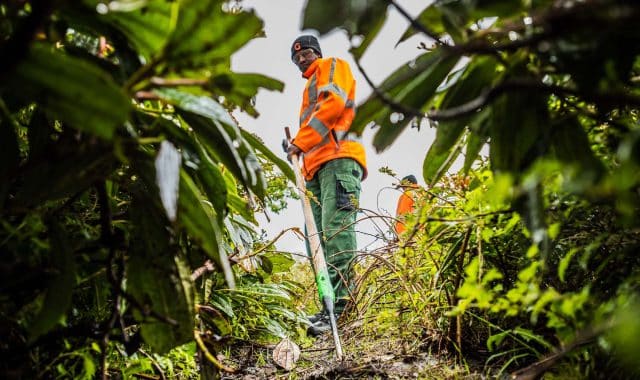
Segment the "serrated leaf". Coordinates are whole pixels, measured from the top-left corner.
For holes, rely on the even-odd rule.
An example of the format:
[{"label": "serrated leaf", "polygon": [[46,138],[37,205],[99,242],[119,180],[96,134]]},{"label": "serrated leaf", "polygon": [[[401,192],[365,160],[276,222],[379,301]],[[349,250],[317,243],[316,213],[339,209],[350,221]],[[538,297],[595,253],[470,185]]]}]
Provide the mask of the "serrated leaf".
[{"label": "serrated leaf", "polygon": [[25,102],[37,102],[48,114],[72,127],[105,139],[111,139],[116,128],[125,122],[131,109],[130,101],[123,91],[113,83],[112,79],[102,70],[86,61],[69,56],[50,45],[42,43],[33,44],[26,58],[17,65],[14,73],[8,76],[3,86]]}]

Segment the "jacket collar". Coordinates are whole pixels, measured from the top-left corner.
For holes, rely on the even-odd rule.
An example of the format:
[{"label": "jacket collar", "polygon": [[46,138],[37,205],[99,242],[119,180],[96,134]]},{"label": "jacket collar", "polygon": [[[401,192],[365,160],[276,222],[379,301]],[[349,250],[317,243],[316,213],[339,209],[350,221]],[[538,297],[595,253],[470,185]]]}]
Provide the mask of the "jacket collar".
[{"label": "jacket collar", "polygon": [[313,62],[311,64],[307,69],[302,75],[305,79],[307,79],[311,77],[315,71],[320,62],[322,58],[318,58]]}]

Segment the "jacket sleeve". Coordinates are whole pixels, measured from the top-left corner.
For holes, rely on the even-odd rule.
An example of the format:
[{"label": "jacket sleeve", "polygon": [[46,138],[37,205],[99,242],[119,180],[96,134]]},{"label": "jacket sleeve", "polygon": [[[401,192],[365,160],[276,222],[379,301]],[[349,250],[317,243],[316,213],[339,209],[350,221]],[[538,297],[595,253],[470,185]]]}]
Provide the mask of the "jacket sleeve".
[{"label": "jacket sleeve", "polygon": [[313,108],[308,118],[305,118],[304,123],[300,128],[294,140],[294,144],[300,148],[303,152],[307,152],[311,149],[327,140],[338,119],[344,112],[348,97],[355,83],[351,71],[347,62],[336,58],[331,58],[323,62],[319,67],[316,79],[316,86],[317,102],[309,105]]}]

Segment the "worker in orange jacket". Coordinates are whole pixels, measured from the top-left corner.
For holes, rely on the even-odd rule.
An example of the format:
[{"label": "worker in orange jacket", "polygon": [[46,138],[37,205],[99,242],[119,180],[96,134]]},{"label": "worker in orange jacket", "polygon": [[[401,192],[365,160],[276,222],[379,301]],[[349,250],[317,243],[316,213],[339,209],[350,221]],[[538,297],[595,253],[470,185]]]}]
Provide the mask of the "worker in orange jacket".
[{"label": "worker in orange jacket", "polygon": [[415,201],[413,192],[418,188],[416,176],[412,175],[408,175],[403,178],[397,188],[403,189],[403,192],[399,198],[396,211],[396,220],[394,228],[397,235],[399,236],[404,232],[406,228],[403,222],[406,214],[411,213],[415,210]]},{"label": "worker in orange jacket", "polygon": [[[365,150],[357,135],[348,132],[355,115],[355,81],[348,63],[340,58],[324,58],[317,39],[309,34],[296,38],[291,47],[291,58],[307,80],[303,94],[299,120],[299,130],[288,147],[288,157],[301,154],[303,158],[303,172],[306,182],[306,188],[313,194],[312,209],[322,246],[336,298],[335,312],[338,316],[344,309],[352,282],[352,263],[357,250],[355,226],[362,181],[367,175]],[[310,330],[313,335],[330,330],[326,313],[321,312],[309,319],[314,324]]]}]

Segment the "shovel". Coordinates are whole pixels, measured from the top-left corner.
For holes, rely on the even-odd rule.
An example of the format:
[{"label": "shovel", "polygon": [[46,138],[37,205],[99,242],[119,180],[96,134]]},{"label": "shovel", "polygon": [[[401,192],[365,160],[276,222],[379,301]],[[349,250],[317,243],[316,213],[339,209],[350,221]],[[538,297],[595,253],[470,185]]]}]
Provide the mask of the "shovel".
[{"label": "shovel", "polygon": [[[297,186],[302,195],[301,197],[306,229],[306,238],[310,247],[317,288],[320,300],[329,316],[336,353],[337,360],[342,360],[343,354],[340,338],[338,334],[337,324],[334,309],[335,294],[330,279],[318,232],[314,220],[310,201],[307,195],[305,182],[302,176],[298,155],[291,156],[291,159],[295,173]],[[286,140],[282,142],[286,152],[291,137],[289,127],[285,127]]]}]

